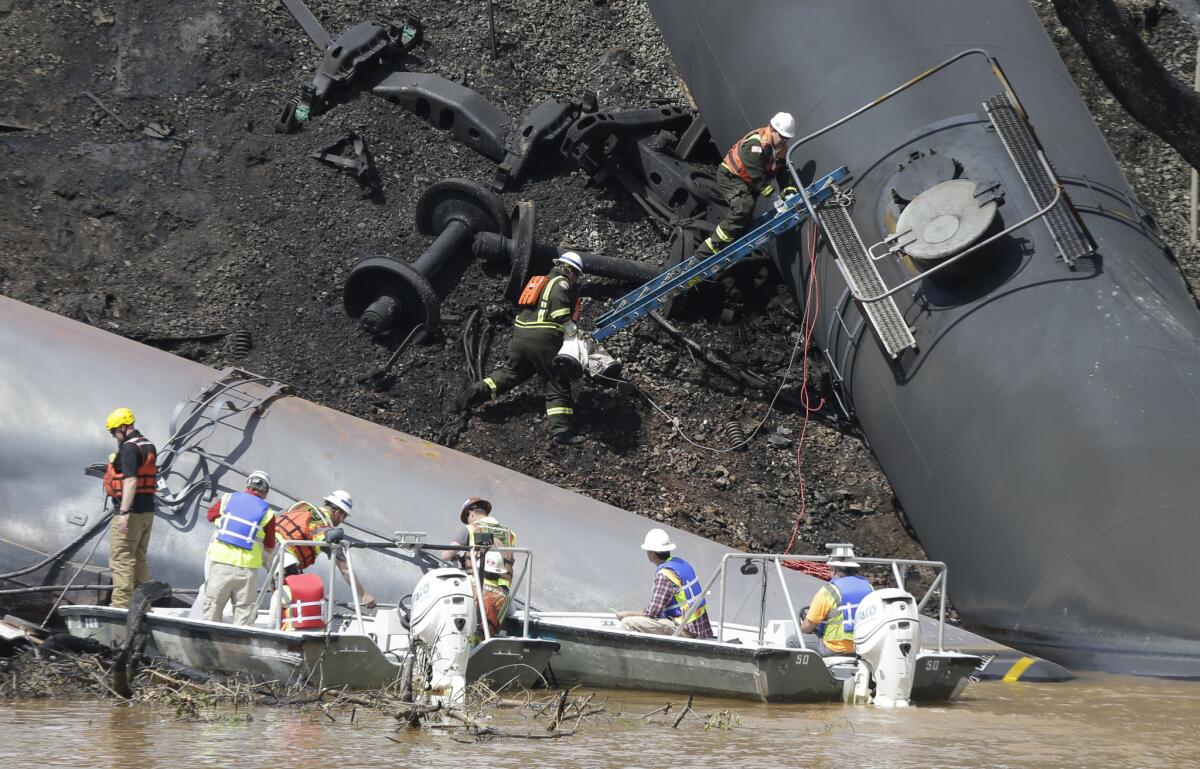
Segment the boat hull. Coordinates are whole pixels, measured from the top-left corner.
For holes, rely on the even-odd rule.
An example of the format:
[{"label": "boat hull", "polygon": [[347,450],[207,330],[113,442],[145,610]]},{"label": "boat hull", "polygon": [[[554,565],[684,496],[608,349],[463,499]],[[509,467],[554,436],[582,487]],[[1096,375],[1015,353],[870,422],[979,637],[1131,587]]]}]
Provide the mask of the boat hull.
[{"label": "boat hull", "polygon": [[[345,686],[354,689],[378,689],[398,682],[404,655],[395,651],[385,654],[369,636],[341,633],[277,631],[150,613],[146,616],[147,655],[163,657],[191,668],[212,672],[238,673],[289,684],[303,684],[318,687]],[[484,681],[496,689],[508,686],[530,687],[542,683],[545,667],[559,645],[542,639],[501,637],[489,640],[473,649],[467,668],[467,682]],[[127,610],[100,606],[71,606],[58,609],[71,635],[90,639],[114,648],[126,640]]]},{"label": "boat hull", "polygon": [[[849,657],[844,664],[829,666],[815,650],[743,645],[622,631],[617,620],[607,620],[607,626],[585,628],[538,619],[530,631],[561,645],[549,664],[554,685],[576,684],[591,687],[660,691],[752,700],[768,703],[806,703],[843,701],[857,665]],[[919,654],[912,696],[914,702],[947,702],[960,695],[982,658],[951,652],[926,652]]]}]

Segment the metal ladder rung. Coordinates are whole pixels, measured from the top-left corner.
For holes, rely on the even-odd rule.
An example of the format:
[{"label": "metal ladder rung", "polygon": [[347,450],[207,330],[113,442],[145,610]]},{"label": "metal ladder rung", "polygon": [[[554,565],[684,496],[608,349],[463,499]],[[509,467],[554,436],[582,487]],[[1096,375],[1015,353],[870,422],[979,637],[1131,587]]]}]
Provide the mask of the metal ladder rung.
[{"label": "metal ladder rung", "polygon": [[[1041,161],[1041,153],[1031,128],[1007,94],[999,94],[983,101],[983,106],[1003,145],[1018,171],[1030,195],[1039,208],[1046,206],[1053,200],[1058,182],[1049,176]],[[1045,215],[1044,220],[1061,258],[1068,265],[1094,251],[1094,246],[1072,210],[1064,190],[1061,200]]]},{"label": "metal ladder rung", "polygon": [[[848,208],[838,204],[830,204],[819,207],[817,212],[822,226],[830,241],[836,256],[845,267],[845,272],[854,282],[854,292],[863,296],[875,296],[886,293],[887,289],[873,262],[850,216]],[[894,359],[907,348],[916,348],[916,342],[909,327],[891,296],[874,302],[861,303],[863,308],[889,356]]]}]

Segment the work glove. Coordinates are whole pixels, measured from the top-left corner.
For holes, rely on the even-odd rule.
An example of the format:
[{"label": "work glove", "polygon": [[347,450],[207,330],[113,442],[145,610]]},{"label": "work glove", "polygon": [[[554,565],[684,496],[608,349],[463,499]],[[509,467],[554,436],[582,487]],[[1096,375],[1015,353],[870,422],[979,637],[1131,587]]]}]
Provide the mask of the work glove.
[{"label": "work glove", "polygon": [[795,195],[799,192],[797,188],[793,186],[786,186],[781,191],[781,195],[784,200],[790,199],[791,197]]},{"label": "work glove", "polygon": [[781,197],[776,197],[772,200],[772,204],[777,214],[781,214],[786,211],[786,207],[785,198]]}]

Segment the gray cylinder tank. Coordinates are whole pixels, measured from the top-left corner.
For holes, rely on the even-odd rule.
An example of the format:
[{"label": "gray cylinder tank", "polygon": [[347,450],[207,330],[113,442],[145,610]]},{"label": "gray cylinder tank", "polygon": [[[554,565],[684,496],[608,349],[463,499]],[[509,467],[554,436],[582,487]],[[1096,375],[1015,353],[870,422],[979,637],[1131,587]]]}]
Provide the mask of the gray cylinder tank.
[{"label": "gray cylinder tank", "polygon": [[[780,109],[795,114],[798,137],[820,129],[965,48],[983,47],[999,61],[1098,250],[1069,270],[1059,259],[1045,223],[1036,221],[974,255],[953,277],[927,281],[895,297],[919,345],[893,361],[883,352],[825,248],[817,260],[821,314],[814,337],[831,362],[845,407],[858,420],[929,556],[950,564],[952,598],[964,621],[994,638],[1076,666],[1155,675],[1200,676],[1200,619],[1194,592],[1200,573],[1194,551],[1200,536],[1200,483],[1195,446],[1200,436],[1200,313],[1153,227],[1128,186],[1034,12],[1025,1],[897,0],[885,3],[711,2],[698,4],[651,0],[652,11],[721,151]],[[1006,227],[1038,210],[980,107],[1002,87],[981,57],[970,57],[800,149],[794,157],[807,179],[846,164],[854,177],[852,218],[867,245],[891,233],[897,209],[922,190],[951,177],[993,184],[1004,196],[995,218]],[[806,277],[796,238],[780,242],[778,257],[799,299]],[[889,257],[878,264],[890,286],[913,275],[914,265]]]}]

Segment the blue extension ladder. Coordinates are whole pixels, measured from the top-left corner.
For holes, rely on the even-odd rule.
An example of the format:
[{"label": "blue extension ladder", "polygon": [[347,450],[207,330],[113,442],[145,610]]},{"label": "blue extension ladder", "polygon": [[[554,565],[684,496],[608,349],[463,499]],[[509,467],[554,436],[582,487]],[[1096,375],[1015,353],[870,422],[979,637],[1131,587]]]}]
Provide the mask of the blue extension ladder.
[{"label": "blue extension ladder", "polygon": [[[612,308],[597,320],[597,327],[590,335],[599,342],[621,330],[658,308],[676,293],[687,289],[704,279],[713,277],[780,235],[798,226],[809,217],[801,195],[795,195],[784,202],[784,211],[764,218],[743,236],[710,257],[701,260],[691,256],[614,302]],[[848,169],[842,166],[806,187],[806,191],[814,207],[831,196],[835,192],[834,184],[848,177]]]}]

